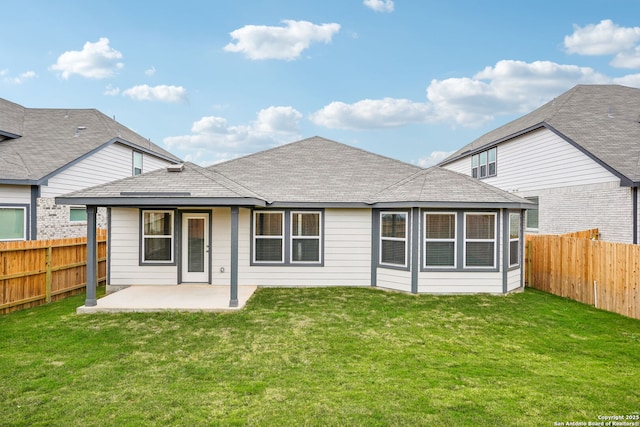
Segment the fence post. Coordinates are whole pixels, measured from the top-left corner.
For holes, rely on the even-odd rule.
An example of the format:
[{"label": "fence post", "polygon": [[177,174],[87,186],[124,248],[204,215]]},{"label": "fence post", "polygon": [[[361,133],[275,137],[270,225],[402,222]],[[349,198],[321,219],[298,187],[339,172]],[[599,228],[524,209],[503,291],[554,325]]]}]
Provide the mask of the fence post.
[{"label": "fence post", "polygon": [[46,263],[45,284],[45,291],[46,303],[50,303],[51,301],[52,274],[52,247],[48,246],[46,248],[45,265]]}]

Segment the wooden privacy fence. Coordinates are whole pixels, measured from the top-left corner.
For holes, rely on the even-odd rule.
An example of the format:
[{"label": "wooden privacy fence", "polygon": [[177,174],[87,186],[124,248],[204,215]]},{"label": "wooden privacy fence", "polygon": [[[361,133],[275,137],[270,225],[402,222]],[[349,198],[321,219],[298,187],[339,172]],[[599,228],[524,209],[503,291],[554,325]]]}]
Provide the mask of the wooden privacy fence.
[{"label": "wooden privacy fence", "polygon": [[[0,242],[0,314],[43,304],[83,292],[86,285],[86,238],[70,238],[69,239],[8,242]],[[98,282],[104,282],[106,278],[106,257],[107,251],[106,230],[97,230],[97,256],[98,260],[97,277]]]},{"label": "wooden privacy fence", "polygon": [[640,245],[606,242],[597,240],[598,229],[566,235],[527,235],[526,252],[526,276],[527,286],[592,305],[598,308],[617,313],[640,320]]}]

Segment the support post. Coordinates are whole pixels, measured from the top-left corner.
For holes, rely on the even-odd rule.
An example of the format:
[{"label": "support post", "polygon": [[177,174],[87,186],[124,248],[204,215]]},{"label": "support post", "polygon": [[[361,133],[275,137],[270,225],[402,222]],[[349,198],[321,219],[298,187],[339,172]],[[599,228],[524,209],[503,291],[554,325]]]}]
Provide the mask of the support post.
[{"label": "support post", "polygon": [[239,211],[239,207],[233,206],[231,209],[231,261],[230,284],[230,300],[229,307],[238,307],[238,245]]},{"label": "support post", "polygon": [[96,291],[97,281],[97,249],[96,226],[97,206],[87,206],[87,249],[86,272],[86,293],[85,306],[90,307],[97,305]]},{"label": "support post", "polygon": [[418,293],[418,284],[420,265],[419,249],[420,249],[420,208],[412,208],[411,213],[412,218],[411,221],[411,236],[410,241],[411,253],[411,293],[416,294]]}]

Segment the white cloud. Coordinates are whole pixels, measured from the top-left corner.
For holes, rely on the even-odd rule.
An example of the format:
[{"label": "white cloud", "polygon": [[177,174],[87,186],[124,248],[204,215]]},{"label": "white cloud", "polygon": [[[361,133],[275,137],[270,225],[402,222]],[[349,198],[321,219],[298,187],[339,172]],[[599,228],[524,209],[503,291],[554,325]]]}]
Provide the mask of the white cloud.
[{"label": "white cloud", "polygon": [[284,20],[285,27],[247,25],[231,32],[231,37],[237,42],[228,44],[224,47],[224,51],[244,53],[249,58],[255,60],[273,59],[290,60],[297,59],[303,51],[309,47],[312,42],[320,42],[329,43],[334,35],[340,30],[340,25],[335,23],[317,25],[307,21]]},{"label": "white cloud", "polygon": [[610,83],[610,79],[588,67],[580,67],[573,65],[564,65],[546,61],[537,61],[530,63],[511,60],[502,60],[493,67],[488,67],[470,78],[453,78],[442,80],[432,80],[427,90],[427,99],[433,107],[436,121],[452,123],[470,127],[482,125],[499,115],[524,114],[534,109],[577,84],[595,84]]},{"label": "white cloud", "polygon": [[145,75],[149,76],[153,76],[155,74],[156,70],[154,66],[151,66],[149,69],[145,70]]},{"label": "white cloud", "polygon": [[127,96],[135,100],[146,101],[157,101],[173,103],[186,102],[187,100],[187,96],[186,89],[181,86],[160,85],[152,87],[145,84],[146,85],[138,85],[123,91],[121,95]]},{"label": "white cloud", "polygon": [[636,69],[640,68],[640,46],[637,46],[633,49],[618,53],[610,63],[614,67],[621,68]]},{"label": "white cloud", "polygon": [[598,25],[591,24],[584,27],[574,26],[574,34],[564,37],[564,44],[568,53],[575,53],[583,55],[602,55],[615,54],[625,50],[632,49],[640,39],[640,27],[627,28],[617,26],[611,20],[602,20]]},{"label": "white cloud", "polygon": [[109,96],[115,96],[119,94],[120,93],[120,89],[118,87],[114,87],[110,84],[106,86],[104,93],[104,95]]},{"label": "white cloud", "polygon": [[310,120],[317,125],[335,129],[366,129],[396,127],[414,123],[423,123],[428,121],[430,113],[430,107],[425,103],[414,102],[407,99],[384,98],[377,100],[365,99],[352,104],[348,104],[341,102],[333,102],[314,113],[310,115]]},{"label": "white cloud", "polygon": [[96,43],[86,42],[82,51],[68,51],[59,56],[56,63],[50,67],[51,70],[60,71],[62,79],[67,79],[73,74],[77,74],[87,78],[99,79],[112,77],[116,71],[124,67],[123,63],[118,61],[124,56],[119,52],[109,46],[109,39],[104,37],[99,39]]},{"label": "white cloud", "polygon": [[38,77],[34,71],[27,71],[20,74],[16,77],[10,77],[9,70],[5,69],[0,70],[0,76],[4,82],[16,85],[20,85],[26,81]]},{"label": "white cloud", "polygon": [[332,102],[311,115],[310,119],[317,125],[337,129],[371,129],[402,126],[411,124],[428,123],[444,123],[469,127],[476,127],[486,123],[501,115],[525,114],[577,84],[633,83],[638,77],[631,76],[615,79],[611,79],[587,67],[559,64],[547,61],[539,61],[528,63],[521,61],[503,60],[469,77],[432,80],[426,91],[426,102],[417,102],[405,99],[386,98],[378,100],[367,99],[350,104],[342,102]]},{"label": "white cloud", "polygon": [[258,111],[255,121],[245,125],[230,125],[224,117],[206,116],[193,123],[190,134],[179,136],[168,137],[163,140],[168,149],[186,153],[183,157],[187,160],[205,165],[219,162],[264,149],[300,138],[299,131],[299,121],[302,117],[301,113],[289,106],[271,107]]},{"label": "white cloud", "polygon": [[377,12],[385,12],[389,13],[393,12],[394,8],[394,4],[393,0],[364,0],[363,3],[365,6]]},{"label": "white cloud", "polygon": [[622,85],[632,87],[640,88],[640,74],[632,74],[617,78],[613,78],[613,83]]},{"label": "white cloud", "polygon": [[451,151],[447,152],[443,151],[433,151],[429,156],[421,158],[416,162],[418,166],[425,168],[428,167],[433,166],[437,164],[455,152],[456,151]]}]

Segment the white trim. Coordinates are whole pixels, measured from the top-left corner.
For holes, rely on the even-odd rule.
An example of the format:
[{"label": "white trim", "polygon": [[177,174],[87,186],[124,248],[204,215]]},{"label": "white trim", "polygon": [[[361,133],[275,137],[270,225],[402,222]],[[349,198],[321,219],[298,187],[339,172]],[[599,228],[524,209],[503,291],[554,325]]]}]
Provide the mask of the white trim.
[{"label": "white trim", "polygon": [[[423,228],[424,232],[423,236],[423,257],[422,264],[424,269],[453,269],[457,268],[457,239],[458,235],[457,218],[457,212],[445,211],[425,211],[423,217]],[[426,224],[428,215],[453,215],[454,221],[454,237],[451,239],[430,239],[426,237],[427,231]],[[427,245],[428,242],[445,242],[447,243],[454,242],[453,251],[453,265],[439,266],[427,265],[426,261]]]},{"label": "white trim", "polygon": [[[497,213],[493,212],[464,212],[463,235],[463,260],[464,268],[471,269],[495,269],[497,261],[497,231]],[[467,266],[466,249],[468,242],[493,242],[493,265],[489,266]],[[467,239],[467,222],[466,220],[468,216],[493,216],[494,230],[494,234],[492,239]]]},{"label": "white trim", "polygon": [[[252,230],[253,248],[252,261],[256,264],[284,264],[285,260],[285,211],[255,210],[253,213],[253,225]],[[257,222],[256,219],[258,214],[281,214],[281,235],[277,236],[258,236],[256,233],[256,226]],[[279,261],[265,261],[256,259],[257,251],[257,239],[278,239],[282,241],[281,250],[281,257]]]},{"label": "white trim", "polygon": [[[290,228],[289,245],[290,249],[289,260],[291,264],[322,264],[322,255],[323,251],[322,244],[322,211],[290,211]],[[318,214],[318,236],[308,236],[300,235],[294,236],[293,223],[293,219],[294,215],[304,215],[307,214]],[[318,240],[318,259],[311,261],[293,261],[293,249],[294,247],[293,242],[295,240]],[[298,226],[302,226],[301,222]]]},{"label": "white trim", "polygon": [[[209,230],[210,214],[207,212],[197,213],[182,213],[182,254],[181,260],[182,266],[181,274],[183,283],[209,283],[209,277],[210,254],[209,239]],[[204,226],[204,235],[203,272],[188,272],[189,258],[188,225],[190,220],[203,220]]]},{"label": "white trim", "polygon": [[[409,227],[408,229],[409,221],[409,213],[405,211],[381,211],[379,219],[379,236],[380,240],[379,247],[379,265],[384,266],[397,267],[408,268],[408,245]],[[405,218],[405,238],[389,237],[384,237],[382,232],[383,222],[382,217],[385,215],[403,215]],[[383,240],[392,241],[397,241],[404,242],[404,249],[405,254],[404,259],[404,264],[399,264],[384,262],[382,260],[382,253],[383,255],[382,244]]]},{"label": "white trim", "polygon": [[[174,242],[175,238],[174,221],[174,210],[142,210],[142,220],[140,234],[141,232],[141,246],[142,250],[141,255],[141,264],[174,264]],[[145,235],[145,213],[163,213],[161,214],[169,213],[170,217],[169,221],[171,229],[171,233],[168,235]],[[165,239],[170,238],[170,260],[145,260],[145,243],[147,238],[152,239]]]},{"label": "white trim", "polygon": [[0,206],[0,209],[11,209],[16,210],[21,209],[23,212],[23,218],[22,237],[18,238],[2,239],[0,236],[0,241],[6,242],[11,241],[21,241],[26,240],[27,232],[28,221],[27,214],[27,208],[24,206],[16,206],[7,205],[3,206]]},{"label": "white trim", "polygon": [[[508,260],[509,268],[514,267],[520,266],[520,262],[521,256],[520,257],[521,249],[520,241],[521,233],[521,214],[518,212],[508,212],[509,222],[509,226],[508,231],[509,235],[508,238],[509,242],[508,247]],[[511,243],[516,242],[518,243],[518,249],[517,260],[518,260],[515,264],[511,264]],[[518,236],[515,238],[511,238],[511,229],[512,215],[517,215],[517,224]]]}]

